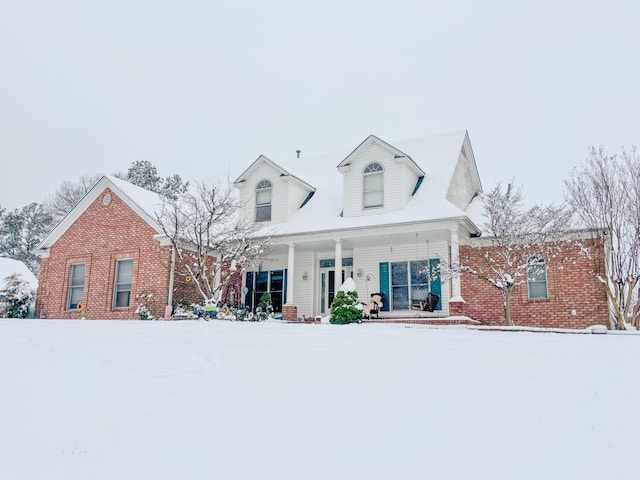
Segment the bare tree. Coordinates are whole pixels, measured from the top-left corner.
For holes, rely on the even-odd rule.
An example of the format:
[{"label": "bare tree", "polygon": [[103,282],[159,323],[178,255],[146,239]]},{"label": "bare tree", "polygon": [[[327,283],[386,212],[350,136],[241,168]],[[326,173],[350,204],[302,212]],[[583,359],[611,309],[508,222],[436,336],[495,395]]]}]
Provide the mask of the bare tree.
[{"label": "bare tree", "polygon": [[470,246],[474,254],[461,259],[459,264],[441,263],[440,272],[445,279],[465,273],[473,275],[495,287],[504,299],[505,318],[508,325],[514,325],[511,313],[511,294],[518,285],[526,284],[528,275],[536,276],[545,268],[547,261],[558,256],[566,244],[571,215],[565,208],[557,206],[536,206],[524,211],[521,188],[514,189],[510,183],[505,191],[500,182],[490,193],[483,195],[485,222],[482,226],[483,234],[479,239],[471,239]]},{"label": "bare tree", "polygon": [[[620,155],[610,154],[602,146],[598,148],[592,147],[584,164],[579,168],[575,168],[565,182],[567,201],[584,225],[592,231],[592,238],[606,246],[605,265],[602,273],[598,277],[605,287],[609,301],[611,329],[627,329],[627,321],[640,330],[640,303],[638,296],[640,273],[640,158],[634,146],[630,153],[623,150]],[[595,262],[600,260],[599,255],[591,253]]]},{"label": "bare tree", "polygon": [[240,215],[241,205],[231,186],[211,185],[198,183],[194,191],[180,194],[175,199],[165,198],[162,211],[157,214],[157,219],[167,237],[170,241],[185,272],[194,282],[203,301],[219,301],[222,293],[237,272],[254,264],[266,253],[271,243],[269,237],[255,237],[258,225]]},{"label": "bare tree", "polygon": [[83,175],[77,182],[65,181],[59,186],[55,193],[50,196],[44,203],[44,207],[48,214],[51,215],[54,224],[61,220],[68,212],[70,212],[83,197],[97,182],[102,177],[100,173],[95,175]]}]

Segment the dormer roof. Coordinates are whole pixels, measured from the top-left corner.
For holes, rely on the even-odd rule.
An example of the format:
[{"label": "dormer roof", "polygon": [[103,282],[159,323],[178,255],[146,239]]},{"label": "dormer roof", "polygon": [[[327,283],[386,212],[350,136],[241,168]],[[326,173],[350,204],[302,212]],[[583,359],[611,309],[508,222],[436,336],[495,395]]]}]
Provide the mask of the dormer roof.
[{"label": "dormer roof", "polygon": [[280,173],[280,177],[288,177],[298,182],[311,191],[315,191],[316,188],[302,179],[299,175],[295,174],[291,169],[287,169],[278,164],[262,154],[232,183],[235,186],[240,188],[253,171],[263,164],[267,164]]},{"label": "dormer roof", "polygon": [[406,162],[412,170],[414,170],[417,176],[424,176],[425,172],[418,165],[410,156],[392,145],[384,141],[378,137],[372,134],[370,135],[362,142],[345,158],[337,166],[338,170],[343,171],[349,166],[355,157],[363,151],[366,147],[372,143],[376,143],[394,154],[394,158],[402,162]]}]

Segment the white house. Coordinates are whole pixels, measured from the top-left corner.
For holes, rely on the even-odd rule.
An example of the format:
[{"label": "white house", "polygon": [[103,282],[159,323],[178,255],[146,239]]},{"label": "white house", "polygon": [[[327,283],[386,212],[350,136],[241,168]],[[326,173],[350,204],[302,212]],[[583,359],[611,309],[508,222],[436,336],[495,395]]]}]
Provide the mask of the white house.
[{"label": "white house", "polygon": [[245,214],[265,226],[260,232],[273,238],[276,248],[267,254],[256,271],[247,271],[243,282],[247,289],[246,303],[253,306],[265,290],[271,292],[276,311],[282,310],[284,305],[297,307],[298,317],[327,314],[336,291],[345,278],[353,277],[361,300],[366,301],[372,293],[383,293],[384,310],[400,314],[408,312],[412,303],[424,298],[429,291],[441,297],[432,315],[448,316],[450,301],[462,301],[459,278],[442,284],[435,272],[441,259],[456,261],[459,255],[459,242],[480,233],[472,218],[477,209],[474,199],[482,187],[467,131],[457,131],[400,142],[388,143],[373,135],[368,137],[350,153],[298,159],[283,162],[261,155],[234,181],[245,207]]}]

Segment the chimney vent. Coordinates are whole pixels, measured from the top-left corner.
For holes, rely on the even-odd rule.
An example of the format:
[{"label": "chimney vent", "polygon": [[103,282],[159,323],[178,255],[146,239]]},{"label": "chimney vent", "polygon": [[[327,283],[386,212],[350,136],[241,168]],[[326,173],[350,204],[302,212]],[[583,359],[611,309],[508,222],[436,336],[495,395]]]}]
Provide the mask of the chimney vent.
[{"label": "chimney vent", "polygon": [[297,158],[300,158],[301,150],[297,149],[299,150],[296,150]]}]

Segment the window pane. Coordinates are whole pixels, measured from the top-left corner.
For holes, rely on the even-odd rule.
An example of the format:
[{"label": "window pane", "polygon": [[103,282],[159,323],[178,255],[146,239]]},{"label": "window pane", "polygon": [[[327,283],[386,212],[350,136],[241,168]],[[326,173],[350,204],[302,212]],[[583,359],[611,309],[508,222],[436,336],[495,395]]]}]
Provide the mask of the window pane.
[{"label": "window pane", "polygon": [[271,190],[264,190],[260,191],[257,191],[256,196],[256,202],[258,205],[269,204],[271,203]]},{"label": "window pane", "polygon": [[393,300],[392,309],[396,310],[403,309],[408,309],[408,286],[398,287],[393,286],[392,290]]},{"label": "window pane", "polygon": [[282,291],[283,289],[283,270],[280,270],[276,271],[272,271],[271,274],[271,286],[270,291]]},{"label": "window pane", "polygon": [[85,270],[85,264],[71,265],[71,286],[80,286],[84,284]]},{"label": "window pane", "polygon": [[256,207],[256,221],[259,222],[266,221],[270,221],[271,219],[271,205],[266,205],[264,206],[260,206]]},{"label": "window pane", "polygon": [[372,174],[364,176],[364,191],[382,190],[383,186],[383,176],[380,172],[380,174]]},{"label": "window pane", "polygon": [[529,282],[529,299],[544,299],[548,297],[547,292],[547,286],[546,282]]},{"label": "window pane", "polygon": [[420,285],[424,284],[425,286],[428,282],[427,271],[427,261],[410,261],[411,277],[411,283],[413,286]]},{"label": "window pane", "polygon": [[426,285],[422,285],[420,286],[412,286],[411,291],[411,296],[412,300],[425,300],[428,292],[428,289]]},{"label": "window pane", "polygon": [[133,260],[119,260],[117,263],[117,283],[130,283],[132,279],[133,265]]},{"label": "window pane", "polygon": [[396,286],[397,285],[407,285],[408,279],[408,270],[406,262],[400,262],[391,264],[391,269],[392,285]]},{"label": "window pane", "polygon": [[363,199],[364,207],[370,207],[383,206],[384,202],[384,193],[380,191],[378,192],[373,192],[365,193]]},{"label": "window pane", "polygon": [[116,293],[115,305],[113,305],[117,308],[121,308],[130,306],[130,291],[120,291]]},{"label": "window pane", "polygon": [[256,275],[256,290],[258,290],[262,292],[267,291],[268,276],[268,272],[266,271],[262,271],[264,272],[258,272]]}]

